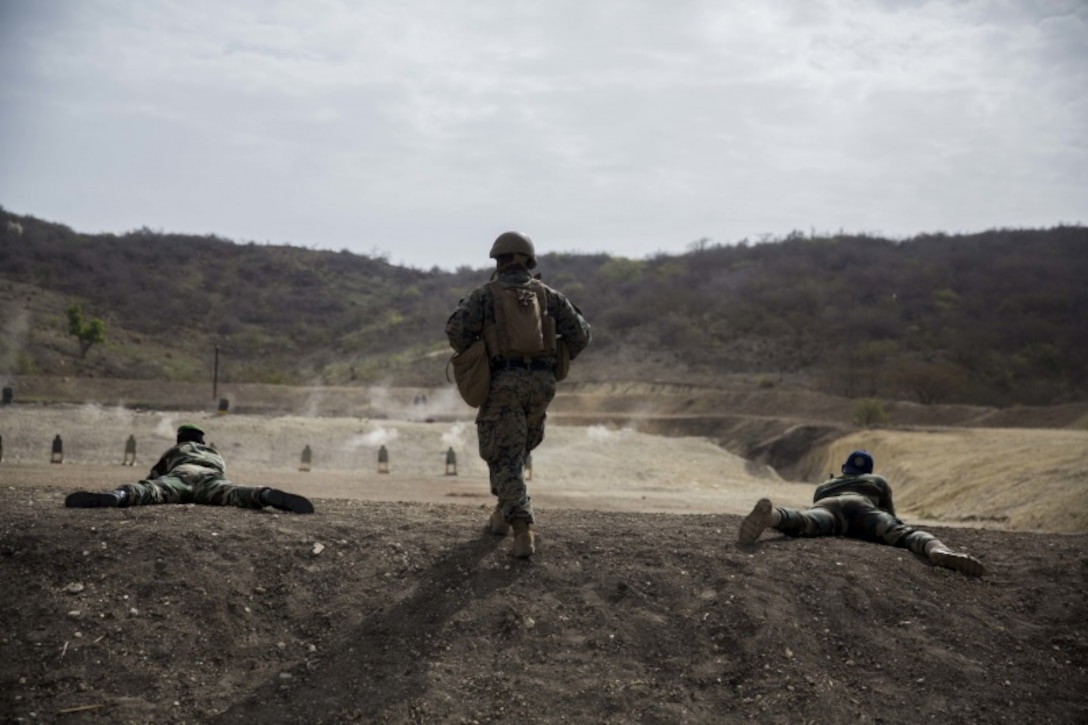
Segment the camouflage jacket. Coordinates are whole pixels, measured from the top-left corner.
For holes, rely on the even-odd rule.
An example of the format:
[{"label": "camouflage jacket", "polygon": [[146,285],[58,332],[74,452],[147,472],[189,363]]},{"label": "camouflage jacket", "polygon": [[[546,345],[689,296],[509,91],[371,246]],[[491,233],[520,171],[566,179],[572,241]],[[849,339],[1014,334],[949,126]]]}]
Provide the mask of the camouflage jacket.
[{"label": "camouflage jacket", "polygon": [[215,449],[209,446],[193,442],[184,442],[173,447],[166,451],[152,468],[149,477],[155,478],[167,475],[179,466],[188,464],[216,470],[225,475],[226,466],[225,460]]},{"label": "camouflage jacket", "polygon": [[882,476],[870,474],[844,475],[833,478],[817,487],[813,499],[814,503],[824,499],[830,498],[843,494],[857,494],[869,498],[875,506],[894,516],[896,515],[890,485]]},{"label": "camouflage jacket", "polygon": [[[494,324],[495,316],[493,298],[488,283],[474,289],[468,298],[462,299],[447,321],[446,333],[451,346],[456,352],[462,352],[472,345],[482,335],[485,324]],[[548,313],[556,322],[556,334],[565,341],[572,360],[587,347],[591,339],[591,329],[579,309],[561,293],[545,285]],[[531,278],[529,271],[522,265],[513,265],[497,272],[497,279],[505,285],[525,285]]]}]

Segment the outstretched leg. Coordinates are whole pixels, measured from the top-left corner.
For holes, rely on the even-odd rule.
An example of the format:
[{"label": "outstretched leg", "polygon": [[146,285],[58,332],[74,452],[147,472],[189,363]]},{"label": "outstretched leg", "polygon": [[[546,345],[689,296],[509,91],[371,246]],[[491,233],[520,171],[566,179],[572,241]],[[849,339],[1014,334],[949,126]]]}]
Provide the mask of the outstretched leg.
[{"label": "outstretched leg", "polygon": [[940,540],[934,539],[926,544],[925,555],[933,564],[954,570],[967,576],[976,577],[983,576],[986,572],[984,565],[976,559],[966,554],[954,552],[949,549]]},{"label": "outstretched leg", "polygon": [[[865,506],[860,515],[852,515],[852,523],[856,521],[860,537],[907,549],[936,565],[955,570],[967,576],[978,577],[986,573],[983,564],[969,555],[954,552],[932,534],[905,524],[896,517],[881,510]],[[857,514],[856,508],[851,514]]]},{"label": "outstretched leg", "polygon": [[765,529],[772,528],[790,537],[814,537],[846,534],[846,525],[837,505],[832,502],[822,502],[806,510],[772,506],[769,499],[763,498],[758,501],[755,507],[742,522],[738,535],[738,543],[749,544],[757,540]]}]

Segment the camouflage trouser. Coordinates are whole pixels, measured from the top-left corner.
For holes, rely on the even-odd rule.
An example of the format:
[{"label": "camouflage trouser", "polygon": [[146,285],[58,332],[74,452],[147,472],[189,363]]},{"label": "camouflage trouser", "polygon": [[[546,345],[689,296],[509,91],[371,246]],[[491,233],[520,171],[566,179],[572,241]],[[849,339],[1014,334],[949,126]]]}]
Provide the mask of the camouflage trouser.
[{"label": "camouflage trouser", "polygon": [[476,420],[480,454],[489,466],[491,493],[496,496],[506,520],[524,519],[532,524],[534,517],[524,478],[524,465],[527,454],[538,446],[544,438],[546,411],[556,392],[556,382],[553,371],[497,370],[493,375],[488,398],[480,408]]},{"label": "camouflage trouser", "polygon": [[816,502],[812,508],[802,511],[780,507],[776,509],[781,515],[781,522],[773,528],[789,536],[812,537],[840,535],[905,548],[919,555],[924,555],[926,543],[935,539],[933,535],[907,526],[896,517],[877,507],[864,495],[844,494]]},{"label": "camouflage trouser", "polygon": [[246,508],[260,508],[264,505],[258,500],[262,487],[241,486],[226,480],[218,470],[187,464],[173,469],[168,475],[118,487],[129,493],[125,506],[188,503],[234,506]]}]

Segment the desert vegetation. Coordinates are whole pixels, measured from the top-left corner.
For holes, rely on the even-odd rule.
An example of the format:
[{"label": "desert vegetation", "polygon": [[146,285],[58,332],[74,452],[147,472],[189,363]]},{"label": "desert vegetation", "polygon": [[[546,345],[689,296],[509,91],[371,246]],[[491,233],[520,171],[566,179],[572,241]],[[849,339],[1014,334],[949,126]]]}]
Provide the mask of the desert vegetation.
[{"label": "desert vegetation", "polygon": [[[873,236],[790,234],[782,238],[724,244],[696,240],[685,254],[634,260],[606,255],[541,254],[543,278],[571,296],[594,326],[595,343],[578,368],[581,380],[710,381],[745,374],[762,388],[791,383],[860,400],[899,399],[927,404],[1046,405],[1086,399],[1088,286],[1088,227],[1059,226],[1035,230],[995,230],[969,235],[928,234],[900,241]],[[0,343],[0,373],[11,375],[77,375],[190,382],[209,378],[215,348],[223,351],[222,380],[235,382],[429,385],[443,383],[447,348],[442,325],[454,304],[487,276],[486,240],[481,240],[481,267],[450,271],[403,268],[365,255],[250,243],[140,229],[124,234],[83,234],[59,224],[0,210],[0,308],[4,325]],[[109,329],[108,339],[85,351],[69,336],[64,312],[74,305]],[[858,414],[866,424],[880,419],[878,408],[861,406]]]}]

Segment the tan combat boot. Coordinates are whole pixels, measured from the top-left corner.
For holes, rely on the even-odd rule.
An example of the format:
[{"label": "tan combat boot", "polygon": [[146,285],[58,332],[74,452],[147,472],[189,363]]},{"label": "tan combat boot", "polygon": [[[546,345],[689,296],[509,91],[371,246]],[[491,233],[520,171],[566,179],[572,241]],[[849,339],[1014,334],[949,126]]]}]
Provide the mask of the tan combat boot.
[{"label": "tan combat boot", "polygon": [[742,544],[752,544],[759,538],[763,531],[776,523],[771,501],[766,498],[761,498],[742,522],[738,534],[738,542]]},{"label": "tan combat boot", "polygon": [[511,550],[511,555],[517,558],[527,558],[531,556],[535,553],[535,536],[532,530],[531,524],[522,519],[515,519],[512,523],[514,534],[514,541]]},{"label": "tan combat boot", "polygon": [[927,558],[934,564],[951,569],[970,577],[979,577],[986,574],[986,569],[980,561],[966,554],[951,551],[940,541],[929,542],[926,548]]},{"label": "tan combat boot", "polygon": [[497,504],[490,516],[488,524],[488,530],[493,534],[500,536],[505,536],[509,534],[511,530],[511,525],[505,519],[502,513],[501,506]]}]

